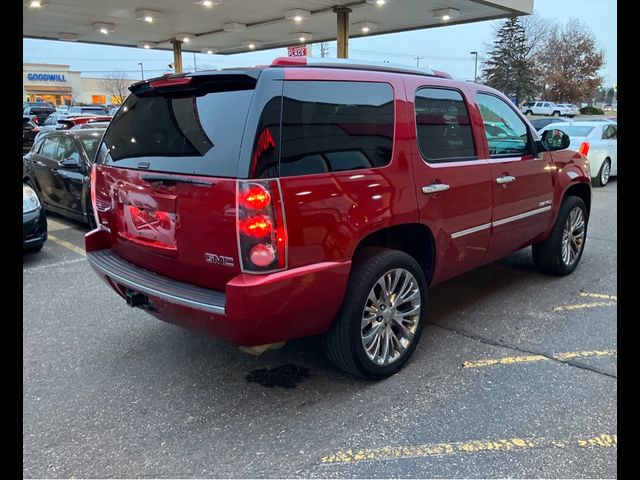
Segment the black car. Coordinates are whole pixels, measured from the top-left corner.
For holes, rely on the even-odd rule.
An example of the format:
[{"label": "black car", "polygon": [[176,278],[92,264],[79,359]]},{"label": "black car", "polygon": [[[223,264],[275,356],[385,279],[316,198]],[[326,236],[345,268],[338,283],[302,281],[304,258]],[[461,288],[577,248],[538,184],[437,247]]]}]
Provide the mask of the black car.
[{"label": "black car", "polygon": [[32,118],[37,125],[44,125],[44,123],[49,116],[50,115],[56,112],[55,108],[49,104],[45,103],[31,103],[24,107],[23,112],[23,116],[28,116]]},{"label": "black car", "polygon": [[105,129],[86,129],[73,131],[52,131],[38,138],[30,152],[23,157],[23,182],[31,186],[36,191],[44,209],[87,223],[94,229],[95,223],[90,198],[90,173],[96,151]]},{"label": "black car", "polygon": [[532,120],[530,122],[531,124],[538,132],[545,127],[550,124],[555,123],[570,122],[572,121],[561,117],[554,117],[552,118],[548,118]]},{"label": "black car", "polygon": [[23,252],[32,252],[39,251],[43,246],[47,238],[47,223],[46,216],[36,193],[30,186],[23,184]]},{"label": "black car", "polygon": [[29,117],[23,116],[23,152],[29,151],[33,144],[34,140],[38,133],[40,129]]}]

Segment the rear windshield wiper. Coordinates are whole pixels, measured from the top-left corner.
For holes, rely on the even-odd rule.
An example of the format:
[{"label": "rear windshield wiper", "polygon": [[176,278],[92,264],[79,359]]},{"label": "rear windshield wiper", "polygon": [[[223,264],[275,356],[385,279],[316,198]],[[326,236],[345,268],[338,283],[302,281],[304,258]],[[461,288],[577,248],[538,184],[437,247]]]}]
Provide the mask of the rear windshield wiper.
[{"label": "rear windshield wiper", "polygon": [[178,183],[184,183],[193,185],[212,186],[215,184],[210,181],[205,181],[188,179],[177,177],[166,176],[158,175],[143,175],[142,179],[150,183],[161,183],[165,185],[170,185]]}]

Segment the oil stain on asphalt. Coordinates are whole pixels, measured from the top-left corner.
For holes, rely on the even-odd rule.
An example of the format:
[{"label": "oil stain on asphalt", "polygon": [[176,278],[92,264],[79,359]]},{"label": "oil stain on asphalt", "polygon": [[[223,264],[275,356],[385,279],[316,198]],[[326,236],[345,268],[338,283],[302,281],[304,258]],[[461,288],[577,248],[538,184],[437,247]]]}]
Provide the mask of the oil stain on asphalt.
[{"label": "oil stain on asphalt", "polygon": [[297,384],[302,382],[305,377],[311,377],[307,368],[292,364],[287,364],[278,367],[253,370],[245,377],[249,382],[254,382],[269,388],[276,386],[284,388],[295,388]]}]

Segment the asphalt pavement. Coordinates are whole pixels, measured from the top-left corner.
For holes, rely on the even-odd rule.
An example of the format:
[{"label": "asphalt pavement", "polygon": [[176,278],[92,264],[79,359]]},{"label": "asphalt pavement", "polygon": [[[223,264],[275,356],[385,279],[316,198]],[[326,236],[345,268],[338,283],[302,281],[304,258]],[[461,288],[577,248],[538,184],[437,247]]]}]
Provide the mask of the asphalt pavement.
[{"label": "asphalt pavement", "polygon": [[[139,310],[130,308],[94,274],[83,256],[84,226],[49,215],[49,239],[40,253],[23,255],[23,474],[25,478],[98,477],[210,477],[251,478],[278,477],[339,478],[493,477],[615,478],[617,474],[617,334],[616,329],[617,185],[614,179],[604,188],[594,189],[589,232],[581,263],[572,275],[560,278],[546,276],[534,270],[530,248],[431,288],[428,323],[415,354],[401,372],[382,382],[359,381],[335,369],[324,357],[317,338],[289,342],[281,349],[254,358],[223,342],[160,321]],[[308,369],[295,388],[266,387],[245,379],[251,371],[291,364]]]}]

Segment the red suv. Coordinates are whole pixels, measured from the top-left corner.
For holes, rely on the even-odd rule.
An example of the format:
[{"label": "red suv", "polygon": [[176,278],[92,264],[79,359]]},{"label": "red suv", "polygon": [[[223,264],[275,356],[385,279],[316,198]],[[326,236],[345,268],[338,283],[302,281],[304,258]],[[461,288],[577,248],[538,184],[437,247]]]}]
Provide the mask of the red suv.
[{"label": "red suv", "polygon": [[202,331],[258,352],[290,339],[323,334],[328,357],[340,368],[364,378],[383,378],[399,370],[414,351],[427,317],[427,287],[533,244],[534,263],[544,272],[563,276],[575,270],[584,248],[591,198],[590,175],[585,157],[567,149],[569,138],[557,129],[539,136],[508,98],[489,87],[456,81],[444,73],[368,65],[283,58],[266,67],[172,75],[136,84],[106,131],[91,176],[92,200],[98,227],[86,235],[87,259],[98,274],[130,304],[166,321]]}]

